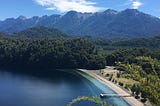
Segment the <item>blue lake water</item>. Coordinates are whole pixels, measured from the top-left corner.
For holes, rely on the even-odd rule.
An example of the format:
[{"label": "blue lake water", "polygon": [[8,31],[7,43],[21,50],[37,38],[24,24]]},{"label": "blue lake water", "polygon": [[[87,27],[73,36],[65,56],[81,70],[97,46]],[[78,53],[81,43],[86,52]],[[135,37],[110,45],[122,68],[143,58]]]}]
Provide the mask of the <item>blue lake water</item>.
[{"label": "blue lake water", "polygon": [[[42,74],[44,73],[39,74],[38,71],[36,75],[14,74],[9,72],[1,71],[0,72],[0,106],[65,106],[73,99],[78,97],[79,96],[99,96],[101,92],[102,93],[114,93],[114,92],[104,85],[95,79],[83,73],[71,70],[51,70],[46,72],[48,73],[46,74]],[[114,97],[111,97],[103,99],[108,103],[114,106],[128,106],[128,105],[122,98]],[[98,106],[94,104],[87,102],[81,102],[74,105],[75,106]]]}]

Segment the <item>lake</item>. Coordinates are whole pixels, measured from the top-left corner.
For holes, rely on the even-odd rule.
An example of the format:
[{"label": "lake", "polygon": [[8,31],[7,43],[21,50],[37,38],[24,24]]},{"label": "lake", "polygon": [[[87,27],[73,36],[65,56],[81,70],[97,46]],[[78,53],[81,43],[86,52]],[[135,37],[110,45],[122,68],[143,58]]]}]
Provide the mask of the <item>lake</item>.
[{"label": "lake", "polygon": [[[40,73],[36,70],[35,74],[30,74],[26,75],[26,74],[13,73],[4,71],[0,71],[0,106],[65,106],[73,99],[78,97],[79,96],[99,96],[101,92],[102,93],[114,93],[113,91],[106,86],[101,83],[97,80],[85,74],[78,71],[72,70],[48,70],[44,72],[46,73]],[[115,106],[129,106],[122,98],[116,97],[109,97],[104,99],[106,102],[111,104]],[[75,106],[97,106],[97,105],[87,102],[80,102],[74,105]]]}]

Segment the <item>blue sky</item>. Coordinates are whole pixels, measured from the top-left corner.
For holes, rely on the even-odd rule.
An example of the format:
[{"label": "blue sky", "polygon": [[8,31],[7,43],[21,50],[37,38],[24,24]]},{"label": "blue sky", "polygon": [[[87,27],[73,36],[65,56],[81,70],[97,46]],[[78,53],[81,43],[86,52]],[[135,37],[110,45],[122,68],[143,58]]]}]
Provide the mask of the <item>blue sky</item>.
[{"label": "blue sky", "polygon": [[0,20],[3,20],[7,18],[14,17],[16,18],[17,17],[21,15],[28,17],[28,18],[34,16],[39,16],[55,14],[63,14],[67,12],[68,11],[73,10],[81,12],[92,12],[103,11],[109,8],[119,11],[123,10],[127,8],[132,8],[137,9],[143,12],[150,14],[154,16],[160,17],[160,0],[0,0],[0,11],[1,15],[0,16]]}]

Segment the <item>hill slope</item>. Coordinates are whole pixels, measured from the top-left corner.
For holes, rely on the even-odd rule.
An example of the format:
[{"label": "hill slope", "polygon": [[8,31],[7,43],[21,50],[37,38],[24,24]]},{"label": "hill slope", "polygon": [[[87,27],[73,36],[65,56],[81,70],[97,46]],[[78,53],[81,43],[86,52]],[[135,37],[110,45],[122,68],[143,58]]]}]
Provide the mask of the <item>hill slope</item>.
[{"label": "hill slope", "polygon": [[11,36],[13,36],[19,38],[23,38],[36,39],[51,38],[63,38],[68,37],[68,35],[54,28],[49,28],[41,26],[37,27],[30,28],[20,32],[12,34]]}]

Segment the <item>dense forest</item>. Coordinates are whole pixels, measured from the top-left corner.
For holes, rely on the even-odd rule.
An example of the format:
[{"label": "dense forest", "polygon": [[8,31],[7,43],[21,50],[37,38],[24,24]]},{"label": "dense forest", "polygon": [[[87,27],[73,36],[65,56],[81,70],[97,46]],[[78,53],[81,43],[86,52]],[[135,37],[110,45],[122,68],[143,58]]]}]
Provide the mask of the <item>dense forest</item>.
[{"label": "dense forest", "polygon": [[100,55],[96,53],[96,47],[90,43],[84,40],[79,38],[75,39],[66,39],[68,40],[60,39],[53,39],[33,40],[22,40],[6,38],[1,38],[0,41],[0,67],[3,68],[53,68],[84,68],[95,69],[104,68],[105,64],[105,59]]},{"label": "dense forest", "polygon": [[10,35],[6,35],[2,33],[0,33],[0,68],[32,68],[30,69],[45,68],[49,69],[58,68],[80,68],[95,69],[104,68],[106,64],[105,59],[102,55],[97,53],[97,47],[87,40],[82,38],[74,38],[54,28],[50,28],[39,26],[40,27],[35,27],[16,33]]},{"label": "dense forest", "polygon": [[54,38],[66,38],[70,36],[66,34],[58,30],[59,29],[45,27],[43,26],[38,26],[36,27],[30,28],[22,31],[20,32],[14,33],[9,36],[11,36],[15,38],[24,39],[39,39]]}]

